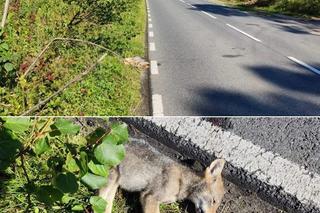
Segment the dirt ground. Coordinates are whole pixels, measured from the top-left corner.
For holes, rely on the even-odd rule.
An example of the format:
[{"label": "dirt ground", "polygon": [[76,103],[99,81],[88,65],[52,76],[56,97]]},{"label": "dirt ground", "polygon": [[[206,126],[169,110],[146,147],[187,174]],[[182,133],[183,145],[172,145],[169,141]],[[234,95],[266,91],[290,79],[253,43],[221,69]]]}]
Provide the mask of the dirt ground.
[{"label": "dirt ground", "polygon": [[258,198],[256,194],[246,190],[246,191],[241,189],[235,185],[229,182],[225,181],[226,193],[225,197],[222,204],[219,209],[219,213],[282,213],[286,212],[279,209],[278,209]]}]

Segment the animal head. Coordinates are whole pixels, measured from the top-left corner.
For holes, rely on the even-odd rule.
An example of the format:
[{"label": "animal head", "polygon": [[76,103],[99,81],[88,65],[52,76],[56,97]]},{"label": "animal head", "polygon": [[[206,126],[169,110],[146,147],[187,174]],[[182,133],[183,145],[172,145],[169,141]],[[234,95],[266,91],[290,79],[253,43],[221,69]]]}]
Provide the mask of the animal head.
[{"label": "animal head", "polygon": [[197,213],[216,213],[219,206],[225,193],[224,186],[221,174],[225,164],[225,160],[221,159],[216,159],[218,160],[213,161],[210,166],[206,168],[202,180],[194,187],[193,191],[190,196],[190,200],[195,204],[196,210]]}]

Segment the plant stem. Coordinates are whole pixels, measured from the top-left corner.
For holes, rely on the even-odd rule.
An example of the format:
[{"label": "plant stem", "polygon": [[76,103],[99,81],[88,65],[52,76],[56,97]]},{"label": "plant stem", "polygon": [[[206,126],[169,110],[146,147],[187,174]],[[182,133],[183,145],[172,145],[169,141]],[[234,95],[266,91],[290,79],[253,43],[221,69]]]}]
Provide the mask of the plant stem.
[{"label": "plant stem", "polygon": [[[25,167],[24,160],[24,156],[22,153],[20,156],[21,162],[21,166],[24,174],[26,178],[28,184],[32,183],[31,182],[26,169]],[[31,200],[31,196],[29,192],[28,192],[27,196],[28,204],[26,211],[27,213],[32,204]]]},{"label": "plant stem", "polygon": [[1,28],[4,28],[5,26],[6,21],[9,7],[10,0],[6,0],[4,8],[4,10],[1,24]]}]

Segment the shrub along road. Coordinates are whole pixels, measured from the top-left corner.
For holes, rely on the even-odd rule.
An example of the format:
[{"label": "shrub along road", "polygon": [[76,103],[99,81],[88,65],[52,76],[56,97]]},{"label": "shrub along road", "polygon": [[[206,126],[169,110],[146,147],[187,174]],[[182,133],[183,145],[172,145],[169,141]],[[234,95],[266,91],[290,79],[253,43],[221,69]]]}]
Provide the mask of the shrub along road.
[{"label": "shrub along road", "polygon": [[319,111],[320,104],[318,83],[320,79],[320,49],[317,45],[320,41],[319,33],[320,21],[305,22],[292,19],[271,16],[260,16],[201,0],[173,0],[169,1],[149,0],[150,13],[149,18],[149,54],[154,66],[152,70],[151,83],[155,112],[162,111],[158,106],[162,103],[164,115],[316,115]]}]

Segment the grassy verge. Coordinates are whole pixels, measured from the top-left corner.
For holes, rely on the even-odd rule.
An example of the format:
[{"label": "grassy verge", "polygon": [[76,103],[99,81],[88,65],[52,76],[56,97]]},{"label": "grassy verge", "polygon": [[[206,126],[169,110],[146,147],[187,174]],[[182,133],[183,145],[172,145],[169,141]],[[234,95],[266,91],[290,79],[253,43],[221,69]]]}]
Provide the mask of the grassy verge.
[{"label": "grassy verge", "polygon": [[218,0],[225,3],[229,6],[235,7],[242,10],[257,12],[262,12],[268,14],[280,14],[307,19],[318,18],[320,17],[320,0],[270,0],[272,1],[266,0],[257,0],[253,1],[245,0]]},{"label": "grassy verge", "polygon": [[[119,190],[115,198],[113,206],[112,213],[121,213],[125,212],[130,213],[138,213],[141,208],[139,201],[139,195],[131,196],[128,202],[128,195],[126,198],[121,191],[122,190]],[[183,212],[183,210],[178,203],[173,203],[171,204],[161,204],[160,207],[160,212],[163,213],[179,213]]]},{"label": "grassy verge", "polygon": [[[18,115],[35,106],[38,102],[47,98],[98,60],[101,55],[105,53],[101,48],[79,42],[54,42],[25,77],[24,74],[42,49],[55,37],[74,38],[92,42],[103,46],[118,54],[122,58],[137,56],[144,57],[145,15],[145,6],[144,0],[97,1],[100,5],[82,8],[86,1],[78,0],[28,0],[22,1],[16,0],[11,2],[7,24],[0,39],[0,53],[8,55],[2,64],[0,56],[0,115]],[[44,115],[133,115],[140,102],[140,70],[123,64],[122,60],[110,53],[92,72],[81,81],[70,86],[59,95],[51,99],[49,103],[31,114]],[[4,0],[0,0],[1,12],[4,4]],[[77,17],[78,12],[84,13]],[[5,62],[11,65],[5,67]],[[6,49],[1,50],[2,44]]]}]

